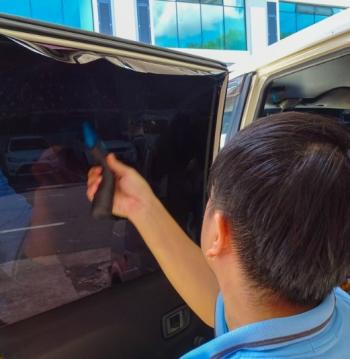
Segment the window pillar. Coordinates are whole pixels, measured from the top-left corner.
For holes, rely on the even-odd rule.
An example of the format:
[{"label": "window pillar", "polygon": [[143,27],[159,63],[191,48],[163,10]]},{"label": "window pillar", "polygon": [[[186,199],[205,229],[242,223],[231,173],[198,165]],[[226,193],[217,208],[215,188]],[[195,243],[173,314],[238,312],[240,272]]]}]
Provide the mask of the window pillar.
[{"label": "window pillar", "polygon": [[113,16],[112,16],[115,20],[115,34],[117,37],[121,37],[126,39],[138,41],[137,16],[137,5],[135,0],[113,0],[114,5]]},{"label": "window pillar", "polygon": [[247,32],[248,48],[251,54],[262,52],[266,48],[267,44],[268,35],[267,26],[267,9],[266,0],[246,0],[246,10]]},{"label": "window pillar", "polygon": [[267,17],[268,23],[268,45],[270,45],[278,41],[278,37],[277,16],[277,6],[276,2],[268,1],[267,4],[267,13],[268,19]]}]

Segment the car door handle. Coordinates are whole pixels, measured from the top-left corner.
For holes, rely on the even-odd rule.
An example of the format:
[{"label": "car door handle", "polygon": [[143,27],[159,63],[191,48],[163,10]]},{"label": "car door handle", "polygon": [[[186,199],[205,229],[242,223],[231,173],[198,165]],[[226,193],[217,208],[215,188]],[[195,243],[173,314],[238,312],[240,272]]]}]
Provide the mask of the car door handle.
[{"label": "car door handle", "polygon": [[184,330],[189,326],[190,322],[190,312],[189,308],[185,305],[183,305],[170,312],[163,316],[162,321],[162,327],[163,335],[165,339],[172,337],[178,334]]}]

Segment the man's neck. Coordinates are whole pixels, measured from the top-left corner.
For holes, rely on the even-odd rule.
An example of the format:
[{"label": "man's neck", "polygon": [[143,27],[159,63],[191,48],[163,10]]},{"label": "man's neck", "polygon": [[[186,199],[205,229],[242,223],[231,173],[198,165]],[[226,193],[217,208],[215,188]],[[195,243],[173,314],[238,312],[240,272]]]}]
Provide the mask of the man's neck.
[{"label": "man's neck", "polygon": [[271,296],[263,295],[251,289],[250,290],[246,287],[240,287],[242,288],[237,288],[233,291],[228,291],[222,288],[225,308],[225,316],[228,327],[231,330],[250,324],[270,319],[285,317],[296,315],[310,310],[314,306],[308,306],[294,305],[280,298]]}]

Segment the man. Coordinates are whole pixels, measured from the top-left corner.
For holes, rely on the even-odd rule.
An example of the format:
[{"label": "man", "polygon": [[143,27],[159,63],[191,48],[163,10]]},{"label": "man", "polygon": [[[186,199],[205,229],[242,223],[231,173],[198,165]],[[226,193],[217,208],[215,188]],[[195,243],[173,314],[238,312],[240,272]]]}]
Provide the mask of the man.
[{"label": "man", "polygon": [[[109,155],[108,164],[116,176],[116,195],[114,201],[113,214],[128,218],[136,227],[155,256],[166,275],[177,291],[204,322],[216,329],[216,338],[184,356],[186,358],[349,358],[350,324],[350,297],[337,287],[350,272],[350,138],[348,130],[336,121],[316,115],[290,112],[257,120],[236,135],[218,155],[211,169],[209,181],[209,198],[202,227],[201,244],[202,251],[190,240],[157,199],[144,179],[134,171]],[[101,168],[90,170],[87,195],[91,201],[101,180]]]}]

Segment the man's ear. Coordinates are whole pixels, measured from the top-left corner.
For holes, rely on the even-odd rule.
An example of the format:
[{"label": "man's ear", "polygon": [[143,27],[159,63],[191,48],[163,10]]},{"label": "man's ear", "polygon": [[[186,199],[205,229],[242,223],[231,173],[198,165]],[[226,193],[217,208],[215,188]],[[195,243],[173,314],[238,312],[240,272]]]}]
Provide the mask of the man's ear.
[{"label": "man's ear", "polygon": [[230,252],[232,248],[231,243],[231,233],[228,220],[221,211],[215,211],[213,218],[213,222],[215,233],[215,238],[210,247],[207,251],[206,255],[209,259],[213,259],[218,256],[226,254]]}]

